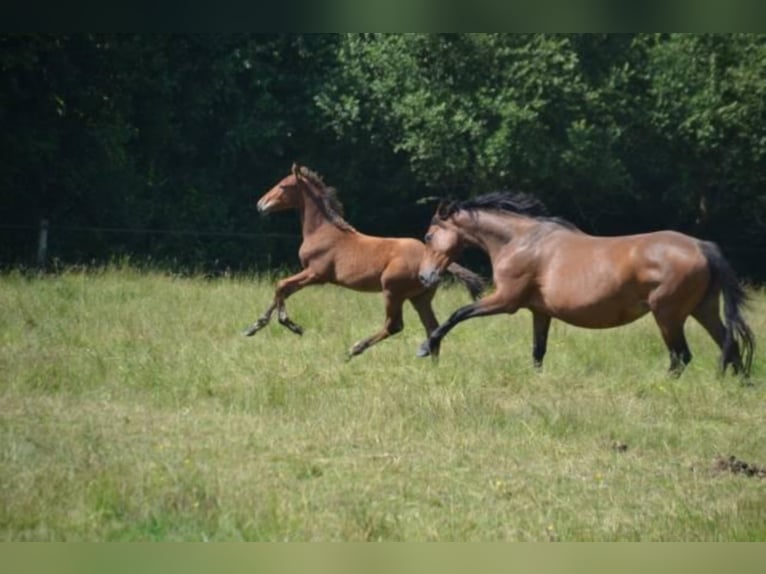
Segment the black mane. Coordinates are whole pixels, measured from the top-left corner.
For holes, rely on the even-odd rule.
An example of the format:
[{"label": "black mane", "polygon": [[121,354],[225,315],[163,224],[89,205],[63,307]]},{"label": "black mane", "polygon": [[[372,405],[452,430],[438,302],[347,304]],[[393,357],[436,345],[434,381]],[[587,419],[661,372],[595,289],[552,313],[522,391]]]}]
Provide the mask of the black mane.
[{"label": "black mane", "polygon": [[538,199],[530,195],[520,192],[497,191],[489,193],[473,198],[464,201],[458,202],[459,209],[466,210],[476,210],[474,209],[508,211],[520,214],[535,217],[548,215],[547,207]]},{"label": "black mane", "polygon": [[493,210],[509,212],[542,220],[554,222],[567,227],[577,229],[573,224],[559,217],[551,217],[545,204],[537,198],[522,192],[496,191],[461,201],[455,201],[444,204],[438,209],[438,215],[442,220],[459,211]]}]

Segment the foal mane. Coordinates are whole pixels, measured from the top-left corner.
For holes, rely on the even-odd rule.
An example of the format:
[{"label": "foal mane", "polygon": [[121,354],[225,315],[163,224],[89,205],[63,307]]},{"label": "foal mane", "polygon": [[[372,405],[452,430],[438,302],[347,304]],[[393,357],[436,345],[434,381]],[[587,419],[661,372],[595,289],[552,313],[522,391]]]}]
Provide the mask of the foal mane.
[{"label": "foal mane", "polygon": [[534,196],[521,192],[496,191],[465,200],[449,202],[441,205],[437,211],[438,218],[445,219],[459,211],[475,211],[479,210],[508,212],[558,224],[571,229],[577,229],[575,225],[565,219],[558,217],[549,216],[547,208],[543,202]]},{"label": "foal mane", "polygon": [[336,189],[325,184],[321,176],[317,173],[302,165],[299,169],[300,175],[308,181],[318,193],[317,197],[321,202],[321,206],[329,221],[341,229],[349,231],[357,231],[343,217],[343,206],[338,197],[338,193]]}]

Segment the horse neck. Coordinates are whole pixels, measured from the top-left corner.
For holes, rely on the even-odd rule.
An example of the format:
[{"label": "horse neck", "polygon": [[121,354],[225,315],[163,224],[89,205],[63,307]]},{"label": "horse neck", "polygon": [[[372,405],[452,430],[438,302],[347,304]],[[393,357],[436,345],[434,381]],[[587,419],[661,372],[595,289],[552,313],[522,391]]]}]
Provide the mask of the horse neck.
[{"label": "horse neck", "polygon": [[310,188],[307,183],[307,189],[305,189],[301,195],[301,202],[299,209],[303,237],[305,238],[326,227],[336,227],[330,220],[322,205],[322,201],[319,197],[318,192]]},{"label": "horse neck", "polygon": [[507,245],[513,240],[527,233],[536,222],[527,217],[514,214],[489,211],[476,211],[472,212],[462,212],[458,222],[463,232],[464,239],[469,243],[485,251],[491,258],[501,249]]}]

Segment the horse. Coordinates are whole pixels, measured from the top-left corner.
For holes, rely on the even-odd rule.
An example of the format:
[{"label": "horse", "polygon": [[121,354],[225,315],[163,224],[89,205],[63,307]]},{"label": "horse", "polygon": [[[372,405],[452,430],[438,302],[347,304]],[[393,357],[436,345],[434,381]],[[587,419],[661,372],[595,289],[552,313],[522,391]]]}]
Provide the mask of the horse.
[{"label": "horse", "polygon": [[[522,193],[494,192],[463,201],[441,202],[425,235],[427,251],[421,263],[419,277],[425,286],[436,285],[444,268],[468,245],[478,247],[488,254],[493,269],[494,291],[477,301],[456,310],[445,323],[436,328],[418,350],[418,356],[437,356],[443,337],[459,323],[471,318],[502,313],[512,314],[522,307],[531,310],[533,327],[533,365],[540,369],[546,352],[548,332],[552,317],[579,327],[598,329],[626,325],[651,312],[670,355],[670,374],[678,377],[692,358],[684,333],[685,320],[691,315],[700,323],[722,351],[718,371],[723,375],[728,365],[745,377],[749,376],[755,343],[754,335],[741,313],[748,296],[717,245],[671,230],[632,235],[605,237],[586,234],[565,220],[549,216],[545,205],[535,197]],[[724,324],[720,318],[719,295],[723,297]]]},{"label": "horse", "polygon": [[[291,209],[299,210],[302,227],[302,243],[299,249],[299,257],[303,270],[278,282],[273,301],[263,314],[243,334],[252,336],[269,322],[273,312],[277,310],[279,323],[300,336],[304,330],[287,316],[285,301],[290,295],[307,286],[329,283],[364,292],[382,292],[385,304],[385,320],[382,328],[376,333],[355,343],[348,352],[349,358],[356,356],[375,344],[403,330],[403,305],[408,299],[416,311],[428,335],[439,325],[431,304],[437,286],[423,286],[418,277],[420,262],[425,252],[425,246],[419,239],[376,237],[361,233],[343,219],[342,208],[335,189],[325,185],[321,177],[306,167],[294,163],[290,174],[282,179],[258,200],[257,209],[262,214]],[[475,301],[485,287],[485,281],[478,275],[459,265],[450,264],[444,267],[466,287]]]}]

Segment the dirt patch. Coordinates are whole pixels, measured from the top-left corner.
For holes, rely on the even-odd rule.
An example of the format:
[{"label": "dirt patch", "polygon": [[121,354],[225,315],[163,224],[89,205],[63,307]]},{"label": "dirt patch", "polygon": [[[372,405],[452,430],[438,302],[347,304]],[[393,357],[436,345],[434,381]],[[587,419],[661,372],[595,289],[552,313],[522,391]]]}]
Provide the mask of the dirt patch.
[{"label": "dirt patch", "polygon": [[725,457],[719,455],[716,459],[714,465],[714,470],[718,472],[730,472],[736,474],[743,474],[747,476],[761,478],[766,478],[766,468],[760,467],[754,464],[743,461],[732,455]]},{"label": "dirt patch", "polygon": [[611,449],[616,452],[620,452],[622,453],[627,452],[628,448],[629,448],[627,444],[621,441],[617,440],[613,441],[611,445]]}]

